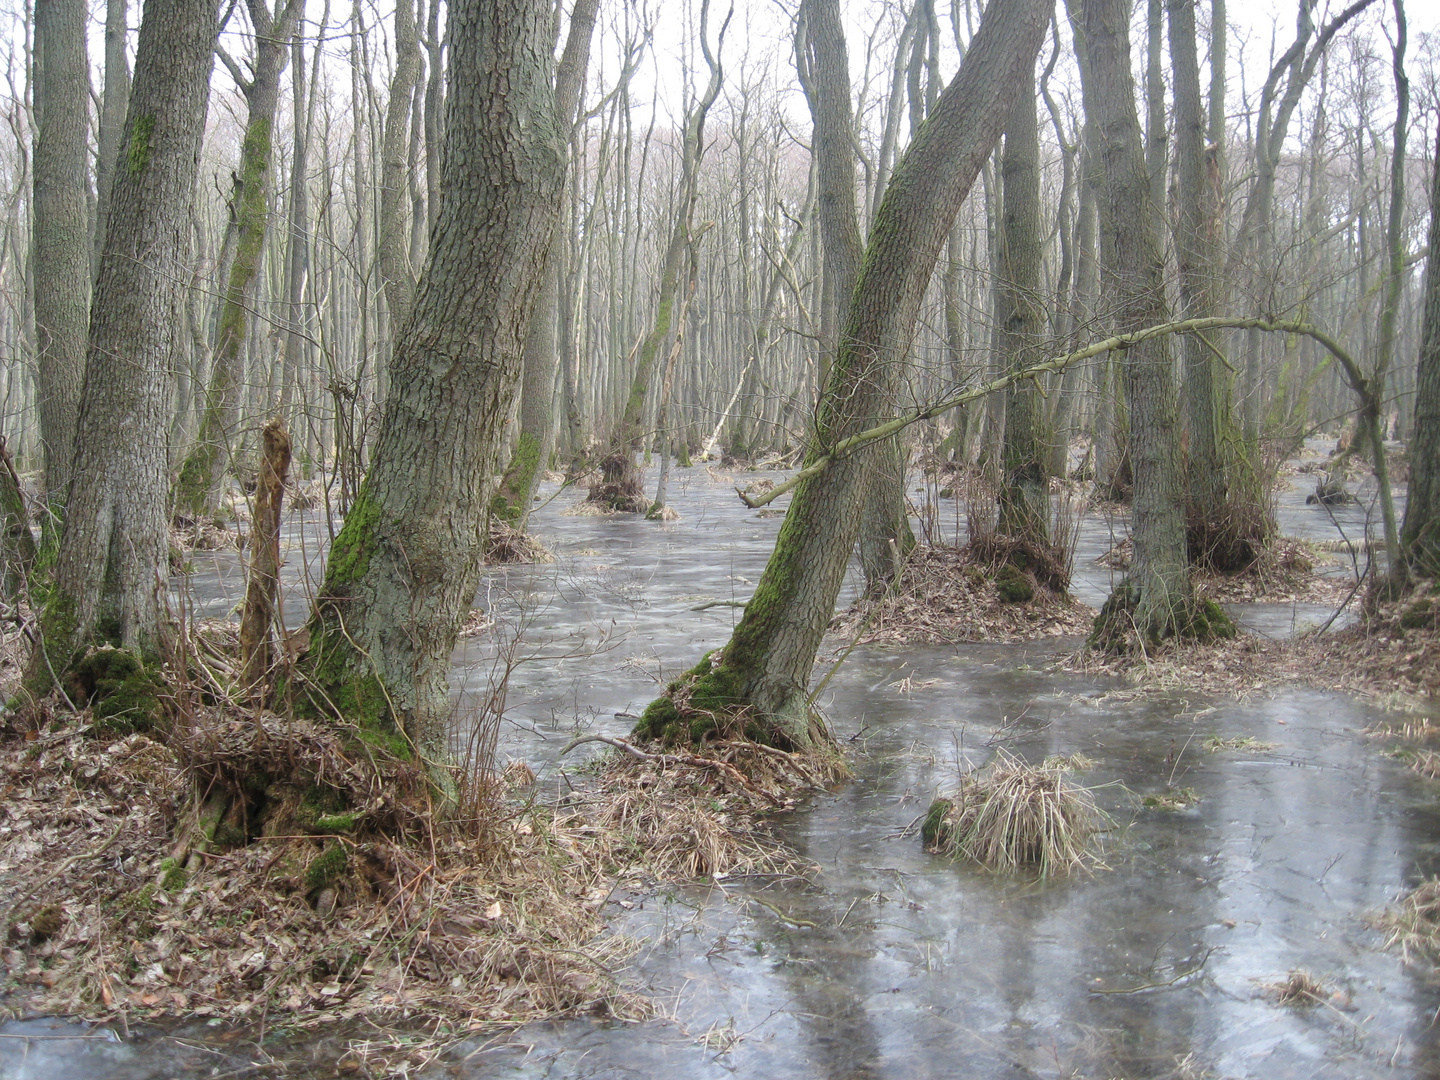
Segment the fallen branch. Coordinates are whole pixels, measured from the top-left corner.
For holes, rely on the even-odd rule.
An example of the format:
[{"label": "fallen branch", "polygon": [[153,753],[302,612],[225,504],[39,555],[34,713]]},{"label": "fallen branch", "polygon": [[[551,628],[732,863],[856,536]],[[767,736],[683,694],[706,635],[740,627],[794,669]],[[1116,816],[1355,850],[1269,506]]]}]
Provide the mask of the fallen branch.
[{"label": "fallen branch", "polygon": [[1114,351],[1125,350],[1152,338],[1218,329],[1249,329],[1292,334],[1311,338],[1336,357],[1345,371],[1347,381],[1365,405],[1369,403],[1370,387],[1354,358],[1322,329],[1303,322],[1260,318],[1235,318],[1214,317],[1174,321],[1107,338],[1075,351],[1001,376],[902,417],[892,419],[839,441],[828,452],[817,457],[788,480],[762,495],[752,497],[737,489],[737,493],[748,508],[757,509],[792,491],[802,482],[824,471],[831,463],[844,458],[872,443],[896,434],[914,424],[934,418],[959,406],[982,398],[1026,380],[1038,380],[1040,376],[1061,371],[1075,363]]}]

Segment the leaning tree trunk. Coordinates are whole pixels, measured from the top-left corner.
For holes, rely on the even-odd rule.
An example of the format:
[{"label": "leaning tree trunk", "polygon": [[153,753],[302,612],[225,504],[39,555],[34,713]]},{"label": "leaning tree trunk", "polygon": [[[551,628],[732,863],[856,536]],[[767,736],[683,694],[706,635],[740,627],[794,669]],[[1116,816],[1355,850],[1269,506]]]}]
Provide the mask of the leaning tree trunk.
[{"label": "leaning tree trunk", "polygon": [[[909,353],[923,296],[955,216],[1000,135],[1026,72],[1032,70],[1050,13],[1049,0],[991,0],[959,71],[915,137],[886,189],[857,278],[829,383],[819,404],[808,459],[823,456],[839,440],[866,428],[889,407],[901,368],[890,360]],[[870,470],[863,454],[845,458],[802,482],[795,491],[773,553],[740,622],[717,663],[711,657],[694,670],[694,681],[650,704],[637,727],[637,735],[693,742],[714,731],[727,714],[743,717],[750,733],[775,745],[809,751],[833,747],[832,735],[810,705],[806,686],[857,536],[859,503]]]},{"label": "leaning tree trunk", "polygon": [[[1131,572],[1107,601],[1096,623],[1096,642],[1110,644],[1127,640],[1132,629],[1148,642],[1185,634],[1203,636],[1230,625],[1212,604],[1200,611],[1188,573],[1176,395],[1167,340],[1150,339],[1126,350],[1123,363],[1130,432],[1129,445],[1134,484],[1132,533],[1134,552]],[[1115,313],[1115,332],[1121,334],[1168,321],[1163,254],[1155,230],[1141,128],[1136,110],[1129,40],[1129,5],[1122,0],[1070,0],[1072,16],[1084,38],[1082,81],[1085,110],[1095,135],[1103,179],[1100,196],[1102,265]]]},{"label": "leaning tree trunk", "polygon": [[[1006,130],[1001,169],[1002,201],[1002,232],[1000,245],[998,321],[1001,369],[1018,370],[1037,361],[1044,317],[1040,304],[1041,239],[1038,117],[1033,79],[1019,93]],[[1010,537],[1049,547],[1049,486],[1045,462],[1047,442],[1037,387],[1032,383],[1012,384],[1007,391],[1003,446],[1005,478],[999,497],[999,530]]]},{"label": "leaning tree trunk", "polygon": [[[820,220],[825,266],[837,304],[848,308],[863,250],[855,202],[854,129],[851,106],[847,48],[837,0],[807,0],[802,9],[803,28],[796,64],[813,118]],[[861,511],[859,551],[868,594],[876,594],[887,588],[915,544],[905,499],[906,455],[899,436],[884,441],[871,452],[873,465]]]},{"label": "leaning tree trunk", "polygon": [[87,346],[90,282],[87,139],[89,75],[85,39],[87,7],[81,0],[38,0],[35,11],[38,66],[36,105],[38,120],[33,163],[33,230],[34,314],[38,345],[37,382],[41,440],[44,446],[44,484],[46,498],[58,506],[63,503],[75,447],[76,425]]},{"label": "leaning tree trunk", "polygon": [[144,10],[122,154],[115,175],[106,244],[95,288],[85,382],[80,404],[74,473],[52,591],[43,617],[43,636],[30,665],[31,684],[48,687],[51,666],[59,670],[88,641],[101,639],[146,653],[161,644],[161,603],[168,576],[166,429],[171,406],[170,367],[179,346],[191,206],[204,127],[217,22],[215,0],[149,0]]},{"label": "leaning tree trunk", "polygon": [[1417,372],[1413,431],[1409,444],[1411,470],[1401,543],[1404,558],[1414,574],[1435,579],[1440,577],[1440,261],[1436,261],[1440,248],[1440,135],[1437,135],[1430,199],[1429,252],[1425,279],[1421,336]]},{"label": "leaning tree trunk", "polygon": [[289,41],[300,6],[297,0],[289,0],[279,17],[272,17],[264,0],[249,0],[255,43],[254,76],[247,81],[227,55],[221,53],[247,99],[248,115],[231,197],[231,226],[234,231],[234,247],[218,317],[210,381],[195,443],[180,468],[175,489],[175,513],[196,519],[213,515],[219,506],[226,472],[239,442],[244,378],[245,346],[250,325],[253,293],[260,272],[268,224],[273,133],[281,76],[288,60]]},{"label": "leaning tree trunk", "polygon": [[96,141],[96,206],[92,241],[91,278],[98,272],[109,214],[109,208],[121,138],[127,113],[130,85],[130,74],[128,60],[128,0],[106,0],[104,85]]},{"label": "leaning tree trunk", "polygon": [[551,9],[519,0],[461,0],[450,7],[450,86],[438,214],[411,316],[394,349],[391,385],[371,466],[330,553],[295,696],[320,712],[335,713],[359,725],[363,735],[405,754],[411,745],[432,762],[447,758],[448,672],[452,648],[478,588],[485,516],[531,320],[561,202],[564,139],[553,107]]}]

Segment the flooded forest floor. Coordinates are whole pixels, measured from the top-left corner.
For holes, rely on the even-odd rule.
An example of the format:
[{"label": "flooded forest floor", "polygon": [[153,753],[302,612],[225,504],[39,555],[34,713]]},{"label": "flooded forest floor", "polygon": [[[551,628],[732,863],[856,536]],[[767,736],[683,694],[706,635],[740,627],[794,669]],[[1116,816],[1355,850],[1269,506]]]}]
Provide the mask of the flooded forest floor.
[{"label": "flooded forest floor", "polygon": [[[1337,542],[1365,536],[1367,506],[1307,507],[1308,475],[1290,473],[1276,499],[1281,534],[1309,544],[1322,578],[1216,593],[1245,632],[1238,640],[1116,667],[1081,654],[1078,634],[1118,577],[1124,512],[1091,510],[1080,520],[1070,604],[1047,607],[1041,627],[976,641],[904,606],[881,619],[842,615],[815,678],[837,666],[819,701],[849,756],[853,779],[759,810],[766,798],[717,786],[706,796],[683,770],[618,773],[603,742],[560,752],[579,736],[623,737],[657,689],[725,641],[772,548],[780,517],[742,507],[732,489],[764,476],[697,467],[672,474],[674,523],[575,513],[582,494],[548,485],[530,526],[555,560],[492,569],[453,660],[458,748],[485,716],[499,717],[498,744],[524,863],[564,853],[575,920],[532,928],[535,947],[585,958],[558,975],[587,1015],[499,1024],[528,971],[512,952],[484,970],[494,1012],[457,1031],[418,1009],[412,1019],[345,1008],[347,971],[296,966],[293,956],[325,953],[326,923],[281,939],[215,945],[215,964],[252,963],[256,980],[291,979],[296,997],[237,1022],[222,1009],[176,1021],[164,995],[189,992],[145,942],[117,942],[102,956],[131,958],[123,973],[96,969],[86,993],[105,1024],[30,1016],[0,1022],[0,1077],[337,1076],[624,1078],[1176,1077],[1426,1077],[1440,1072],[1440,977],[1425,955],[1388,949],[1384,912],[1440,866],[1440,756],[1427,749],[1438,670],[1434,627],[1399,609],[1364,630],[1352,622],[1356,597],[1324,636],[1300,636],[1332,619],[1369,556]],[[926,853],[917,834],[928,805],[1002,750],[1031,763],[1064,760],[1106,817],[1099,866],[1050,881],[996,874]],[[191,573],[176,579],[177,602],[197,618],[226,618],[244,589],[238,551],[193,551]],[[323,561],[327,521],[317,509],[292,514],[287,533],[285,622],[300,626]],[[15,813],[0,822],[0,891],[36,859],[60,865],[54,836],[26,837]],[[12,1010],[44,974],[36,944],[6,942]],[[504,938],[516,897],[477,893],[468,935]],[[964,540],[963,512],[951,499],[929,500],[939,511],[918,523],[931,542]],[[9,766],[64,746],[7,750],[7,807],[34,795],[37,782]],[[602,846],[593,815],[622,807],[634,851]],[[689,833],[659,820],[634,833],[634,817],[698,798]],[[122,873],[121,845],[96,860]],[[84,835],[104,840],[109,828],[86,819]],[[106,796],[117,807],[140,796],[120,790]],[[706,831],[715,821],[737,826],[730,836]],[[154,876],[148,851],[136,882]],[[220,918],[221,896],[199,909]],[[852,579],[839,607],[858,599]]]}]

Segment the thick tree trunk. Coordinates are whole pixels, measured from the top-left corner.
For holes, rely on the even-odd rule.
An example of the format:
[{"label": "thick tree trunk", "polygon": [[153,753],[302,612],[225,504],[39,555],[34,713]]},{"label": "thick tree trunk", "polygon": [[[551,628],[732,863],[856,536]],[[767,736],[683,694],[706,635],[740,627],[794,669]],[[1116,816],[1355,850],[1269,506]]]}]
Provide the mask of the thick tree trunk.
[{"label": "thick tree trunk", "polygon": [[[998,333],[998,370],[1018,370],[1038,361],[1044,322],[1041,300],[1040,158],[1034,78],[1020,90],[1006,130],[1001,170],[1003,230],[1000,240]],[[1012,384],[1005,394],[1006,412],[1003,441],[1004,482],[999,495],[999,531],[1011,537],[1048,547],[1049,521],[1049,489],[1045,458],[1046,445],[1038,389],[1032,383]]]},{"label": "thick tree trunk", "polygon": [[[1148,641],[1207,631],[1188,575],[1176,395],[1167,340],[1150,339],[1125,351],[1124,376],[1129,415],[1129,445],[1134,484],[1132,532],[1134,557],[1130,574],[1111,595],[1097,621],[1097,641],[1123,641],[1132,629]],[[1069,0],[1077,31],[1084,36],[1082,79],[1085,110],[1096,139],[1103,180],[1100,201],[1102,271],[1108,278],[1117,334],[1168,321],[1164,286],[1164,259],[1155,228],[1142,135],[1135,104],[1129,37],[1129,5],[1122,0]]]},{"label": "thick tree trunk", "polygon": [[1413,431],[1409,444],[1411,469],[1402,537],[1403,556],[1414,574],[1440,579],[1440,136],[1437,136],[1430,195],[1429,253],[1425,281],[1420,347],[1417,368]]},{"label": "thick tree trunk", "polygon": [[563,133],[553,110],[551,8],[519,0],[463,0],[450,6],[450,85],[438,214],[411,318],[395,347],[391,384],[370,469],[329,555],[325,579],[309,628],[310,648],[296,697],[360,725],[363,734],[404,753],[412,743],[430,761],[447,759],[448,671],[455,638],[475,596],[481,568],[484,523],[530,324],[559,210],[564,170]]},{"label": "thick tree trunk", "polygon": [[[818,407],[809,458],[823,456],[838,440],[862,430],[892,407],[900,365],[890,361],[909,352],[923,295],[955,216],[1000,135],[1026,72],[1032,70],[1050,13],[1048,0],[991,0],[959,71],[914,139],[885,191],[856,283],[829,384]],[[693,684],[651,704],[637,728],[638,734],[676,741],[695,741],[717,726],[717,714],[749,709],[748,729],[769,742],[802,750],[822,750],[831,745],[829,731],[810,705],[805,689],[857,536],[860,504],[869,470],[861,456],[841,459],[797,487],[769,563],[718,665],[708,661],[695,671]]]},{"label": "thick tree trunk", "polygon": [[[86,374],[79,415],[74,473],[53,588],[44,616],[42,646],[59,669],[87,642],[99,638],[144,652],[161,641],[161,603],[168,576],[166,429],[171,405],[169,369],[179,344],[190,214],[206,110],[217,20],[214,0],[149,0],[144,9],[123,151],[115,179],[106,244],[95,288]],[[39,648],[31,664],[32,681],[48,687],[50,666]]]},{"label": "thick tree trunk", "polygon": [[251,321],[254,288],[259,276],[268,226],[273,134],[281,77],[289,56],[289,40],[300,5],[290,0],[279,17],[272,17],[263,0],[250,0],[249,7],[255,30],[254,77],[246,81],[232,64],[232,72],[247,98],[248,116],[230,203],[234,248],[218,316],[210,381],[196,439],[178,473],[174,501],[176,514],[196,519],[213,515],[220,504],[225,475],[239,446],[244,386],[245,347]]},{"label": "thick tree trunk", "polygon": [[33,162],[34,212],[33,225],[34,311],[38,345],[37,384],[41,438],[44,448],[46,500],[63,504],[75,448],[76,426],[86,356],[91,272],[90,268],[87,148],[89,75],[85,39],[87,5],[81,0],[38,0],[36,7],[36,48],[39,60],[36,93],[37,130]]}]

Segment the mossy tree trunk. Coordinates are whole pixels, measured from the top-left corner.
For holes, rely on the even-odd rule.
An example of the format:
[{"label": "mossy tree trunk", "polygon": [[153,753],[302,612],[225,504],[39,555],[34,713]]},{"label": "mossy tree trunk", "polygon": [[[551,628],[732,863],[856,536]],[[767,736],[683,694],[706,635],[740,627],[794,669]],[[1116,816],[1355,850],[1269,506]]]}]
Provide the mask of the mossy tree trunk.
[{"label": "mossy tree trunk", "polygon": [[359,724],[365,735],[401,751],[412,745],[433,762],[448,759],[449,696],[446,677],[456,636],[479,587],[485,519],[530,324],[559,212],[564,172],[564,135],[554,109],[551,9],[520,0],[461,0],[449,8],[450,82],[438,212],[412,314],[394,349],[391,384],[370,469],[331,549],[294,698]]},{"label": "mossy tree trunk", "polygon": [[89,74],[86,46],[87,8],[83,0],[38,0],[35,8],[37,69],[35,101],[37,124],[33,161],[33,196],[32,261],[34,281],[34,315],[38,351],[36,371],[41,440],[44,446],[44,483],[46,500],[59,506],[64,500],[75,448],[76,424],[87,349],[91,269],[90,263],[88,189],[88,100]]},{"label": "mossy tree trunk", "polygon": [[[557,333],[561,303],[561,278],[566,262],[566,242],[563,228],[557,228],[547,257],[545,275],[525,342],[519,415],[520,431],[508,465],[491,505],[491,513],[508,524],[524,528],[541,475],[546,468],[555,442],[554,402],[559,360]],[[568,131],[573,127],[587,65],[599,0],[579,0],[572,9],[565,49],[557,65],[555,80],[556,113]],[[564,143],[568,156],[569,136]]]},{"label": "mossy tree trunk", "polygon": [[0,597],[9,598],[22,595],[36,560],[36,548],[24,495],[4,436],[0,434],[0,540],[4,540],[0,552]]},{"label": "mossy tree trunk", "polygon": [[254,288],[260,272],[268,224],[273,134],[281,77],[289,56],[289,42],[300,8],[299,0],[285,0],[281,12],[273,17],[263,0],[249,0],[248,7],[254,27],[253,77],[246,79],[237,64],[222,50],[218,53],[242,90],[247,102],[247,120],[230,201],[233,254],[217,319],[211,376],[196,439],[179,470],[174,499],[176,514],[195,519],[213,516],[220,503],[226,472],[239,445],[246,341],[250,325]]},{"label": "mossy tree trunk", "polygon": [[51,664],[60,669],[86,642],[101,638],[145,653],[162,641],[161,601],[168,577],[166,432],[171,410],[170,367],[179,342],[192,201],[205,119],[217,22],[215,0],[149,0],[144,9],[122,153],[115,176],[106,242],[95,287],[85,381],[80,406],[73,477],[53,585],[43,618],[43,636],[30,665],[31,684],[48,690]]},{"label": "mossy tree trunk", "polygon": [[[1122,0],[1068,0],[1077,35],[1084,37],[1081,72],[1085,111],[1096,140],[1103,180],[1100,196],[1101,260],[1115,314],[1115,333],[1125,333],[1168,321],[1163,254],[1155,228],[1150,185],[1136,105],[1129,38],[1129,5]],[[1116,589],[1097,619],[1097,640],[1124,639],[1132,629],[1149,641],[1205,630],[1188,572],[1176,394],[1167,339],[1150,339],[1126,350],[1122,364],[1129,417],[1129,451],[1134,484],[1132,528],[1134,556],[1130,574]]]},{"label": "mossy tree trunk", "polygon": [[[1001,166],[1002,222],[998,276],[999,370],[1019,370],[1038,361],[1044,323],[1041,301],[1041,226],[1038,118],[1034,78],[1020,89],[1006,129]],[[999,531],[1046,547],[1049,533],[1049,494],[1043,412],[1035,384],[1012,384],[1005,394],[1006,412],[1003,440],[1004,482],[1001,486],[999,502]]]},{"label": "mossy tree trunk", "polygon": [[[922,298],[955,216],[1000,135],[1027,72],[1032,70],[1052,7],[1046,0],[991,0],[959,70],[912,141],[885,191],[858,274],[829,382],[819,404],[807,459],[822,457],[839,440],[865,429],[890,408],[902,367],[891,359],[909,354]],[[691,742],[715,726],[718,711],[746,716],[749,733],[776,745],[809,752],[834,746],[829,731],[810,705],[806,686],[858,533],[859,507],[870,471],[867,453],[840,458],[796,487],[772,556],[719,662],[707,661],[687,681],[650,706],[637,727],[637,735]]]},{"label": "mossy tree trunk", "polygon": [[1430,194],[1429,254],[1425,278],[1420,346],[1417,366],[1413,432],[1409,443],[1411,472],[1401,540],[1404,558],[1414,574],[1440,579],[1440,262],[1436,262],[1440,247],[1440,136],[1437,137]]}]

